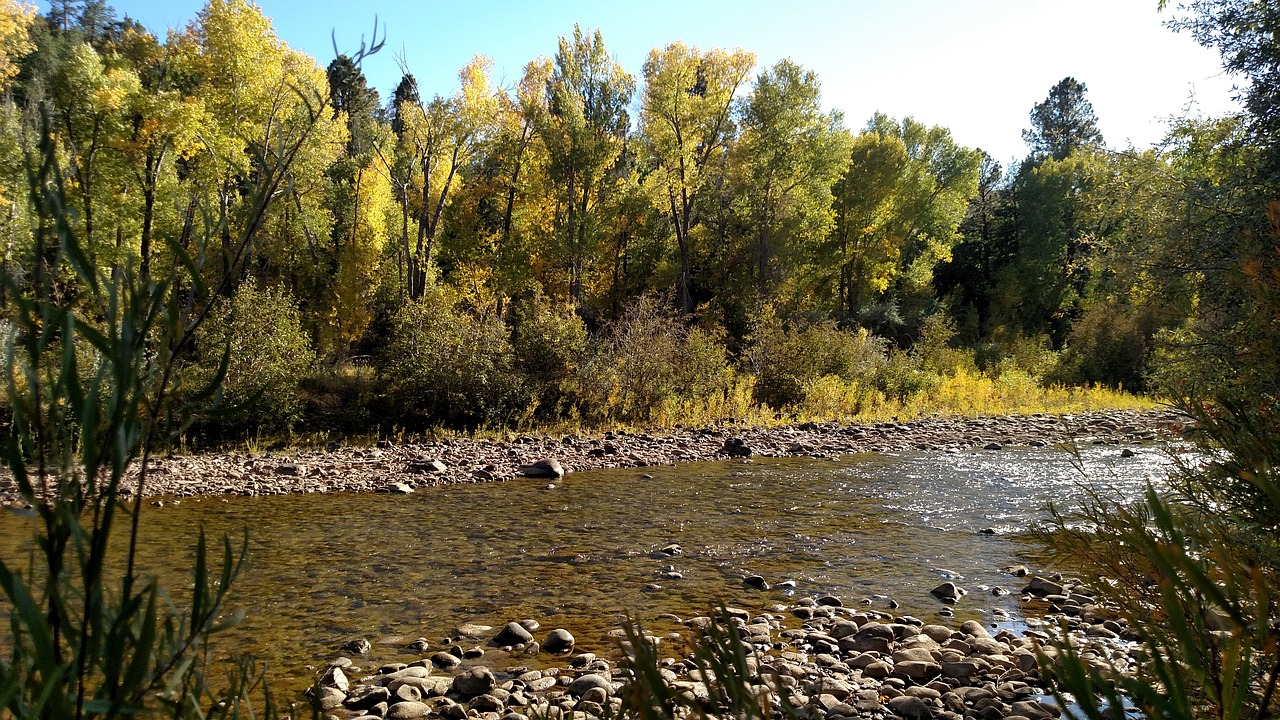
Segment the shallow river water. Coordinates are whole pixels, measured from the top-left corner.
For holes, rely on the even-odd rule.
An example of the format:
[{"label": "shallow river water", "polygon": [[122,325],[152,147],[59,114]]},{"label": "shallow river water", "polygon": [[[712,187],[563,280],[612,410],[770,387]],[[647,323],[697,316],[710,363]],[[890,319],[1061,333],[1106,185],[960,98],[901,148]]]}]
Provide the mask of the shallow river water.
[{"label": "shallow river water", "polygon": [[[234,589],[233,606],[247,612],[244,623],[219,641],[219,653],[252,652],[270,664],[277,685],[297,689],[310,684],[315,666],[334,656],[344,641],[364,637],[374,644],[366,665],[420,658],[402,647],[420,636],[437,648],[451,629],[468,622],[497,626],[527,617],[541,622],[538,639],[557,626],[572,631],[581,650],[609,652],[607,633],[627,612],[661,633],[680,628],[653,620],[658,614],[703,615],[721,602],[758,611],[803,596],[833,593],[851,604],[868,597],[883,610],[891,597],[902,606],[896,611],[936,622],[942,605],[927,592],[946,578],[971,590],[955,607],[955,620],[991,620],[996,607],[1018,616],[1017,595],[995,598],[979,588],[998,586],[1019,590],[1021,581],[998,572],[1027,549],[1016,535],[1043,516],[1048,501],[1070,505],[1080,496],[1082,484],[1133,496],[1146,480],[1162,477],[1170,461],[1159,447],[1136,448],[1136,457],[1122,458],[1119,447],[1098,446],[1075,454],[1051,448],[848,456],[835,460],[725,461],[639,469],[572,473],[553,485],[535,480],[429,488],[411,495],[349,494],[191,499],[145,510],[143,566],[159,573],[167,587],[182,588],[199,528],[213,538],[250,532],[250,565]],[[17,558],[30,523],[11,514],[0,518],[0,553]],[[795,590],[752,590],[741,582],[745,574],[762,574],[771,584],[794,579]],[[657,550],[677,542],[684,554],[668,558]],[[666,580],[659,576],[669,563],[684,579]]]}]

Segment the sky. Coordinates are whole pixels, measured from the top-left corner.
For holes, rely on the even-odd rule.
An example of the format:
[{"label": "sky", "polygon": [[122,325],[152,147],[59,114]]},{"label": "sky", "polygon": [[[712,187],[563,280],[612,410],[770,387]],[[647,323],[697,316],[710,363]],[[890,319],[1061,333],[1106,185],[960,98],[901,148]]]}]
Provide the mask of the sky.
[{"label": "sky", "polygon": [[[1031,108],[1067,75],[1085,83],[1105,140],[1111,148],[1148,147],[1161,141],[1170,118],[1191,115],[1217,116],[1235,110],[1233,78],[1223,74],[1217,52],[1199,47],[1189,35],[1174,32],[1162,25],[1175,11],[1157,12],[1157,0],[704,0],[648,0],[642,3],[607,0],[258,0],[281,40],[327,64],[337,51],[350,54],[372,36],[376,22],[386,47],[364,63],[366,75],[385,100],[400,78],[401,62],[416,76],[423,96],[452,94],[458,85],[457,71],[476,53],[492,58],[494,80],[513,87],[528,60],[555,53],[558,37],[571,34],[574,24],[601,31],[607,48],[624,68],[638,77],[649,51],[677,40],[705,49],[741,47],[756,53],[759,71],[786,57],[817,73],[825,106],[843,112],[846,127],[861,129],[875,111],[949,128],[959,144],[981,148],[1005,164],[1027,154],[1021,138]],[[157,33],[187,25],[203,5],[203,0],[116,0],[112,5]]]}]

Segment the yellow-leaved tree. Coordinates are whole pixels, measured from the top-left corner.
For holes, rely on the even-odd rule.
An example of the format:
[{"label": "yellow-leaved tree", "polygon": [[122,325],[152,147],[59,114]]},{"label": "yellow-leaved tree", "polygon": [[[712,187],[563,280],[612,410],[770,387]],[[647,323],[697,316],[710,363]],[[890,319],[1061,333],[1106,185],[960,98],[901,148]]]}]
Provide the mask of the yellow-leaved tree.
[{"label": "yellow-leaved tree", "polygon": [[14,0],[0,0],[0,92],[7,92],[10,82],[18,73],[17,61],[36,49],[29,36],[29,30],[36,16],[36,8],[32,5]]}]

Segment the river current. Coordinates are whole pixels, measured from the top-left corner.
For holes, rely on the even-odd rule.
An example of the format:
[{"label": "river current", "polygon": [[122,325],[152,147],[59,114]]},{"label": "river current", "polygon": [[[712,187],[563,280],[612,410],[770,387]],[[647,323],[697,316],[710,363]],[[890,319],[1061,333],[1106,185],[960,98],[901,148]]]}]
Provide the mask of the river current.
[{"label": "river current", "polygon": [[[1159,481],[1171,464],[1166,448],[1141,446],[1126,458],[1118,446],[1089,446],[1075,452],[1052,448],[936,453],[860,454],[840,458],[705,462],[664,467],[572,473],[555,482],[527,480],[421,489],[412,495],[338,494],[188,499],[145,509],[142,563],[181,599],[200,528],[212,539],[249,533],[249,567],[234,586],[231,607],[245,611],[245,622],[218,640],[218,654],[251,652],[270,664],[276,685],[298,690],[348,639],[367,638],[373,645],[364,666],[422,658],[403,646],[422,636],[438,649],[449,631],[467,622],[497,626],[529,617],[541,623],[538,639],[557,626],[573,632],[582,651],[609,652],[608,632],[628,613],[659,633],[680,631],[679,625],[655,620],[659,614],[705,615],[719,603],[760,611],[807,596],[834,594],[852,605],[865,601],[931,622],[992,621],[999,610],[1018,618],[1020,581],[999,569],[1028,559],[1021,533],[1045,516],[1048,502],[1073,507],[1086,488],[1134,498],[1148,480]],[[30,521],[9,513],[0,518],[0,553],[21,564]],[[928,591],[948,579],[971,591],[954,607],[954,620],[938,615],[943,606]],[[791,579],[796,587],[758,590],[743,585],[745,575],[758,573],[774,586]],[[672,558],[659,551],[673,542],[683,551]],[[1015,590],[1012,596],[992,597],[992,586]]]}]

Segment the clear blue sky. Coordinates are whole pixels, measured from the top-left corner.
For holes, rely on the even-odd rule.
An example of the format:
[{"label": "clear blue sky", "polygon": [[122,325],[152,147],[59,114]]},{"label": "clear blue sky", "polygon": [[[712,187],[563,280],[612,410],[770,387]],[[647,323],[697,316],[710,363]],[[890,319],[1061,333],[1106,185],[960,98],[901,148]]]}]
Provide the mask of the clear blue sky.
[{"label": "clear blue sky", "polygon": [[[784,2],[753,0],[654,0],[622,3],[609,0],[413,0],[258,0],[283,41],[314,56],[324,65],[333,57],[333,35],[340,51],[349,53],[372,34],[375,18],[386,31],[386,49],[366,63],[366,74],[385,99],[400,77],[396,59],[402,56],[426,95],[453,93],[457,71],[476,52],[494,59],[497,82],[514,85],[528,60],[555,53],[557,37],[571,33],[574,23],[601,30],[607,47],[627,70],[638,76],[649,49],[677,40],[701,47],[741,47],[755,52],[762,68],[787,56],[820,75],[825,104],[844,112],[846,125],[859,129],[875,111],[949,127],[960,144],[983,148],[1003,163],[1027,153],[1020,136],[1033,104],[1043,99],[1054,84],[1069,74],[1086,83],[1105,138],[1111,147],[1148,146],[1161,140],[1167,118],[1183,114],[1194,96],[1197,112],[1214,116],[1233,109],[1232,79],[1221,74],[1218,55],[1163,27],[1156,0],[799,0]],[[159,33],[188,23],[203,5],[203,0],[116,0],[113,7]]]}]

